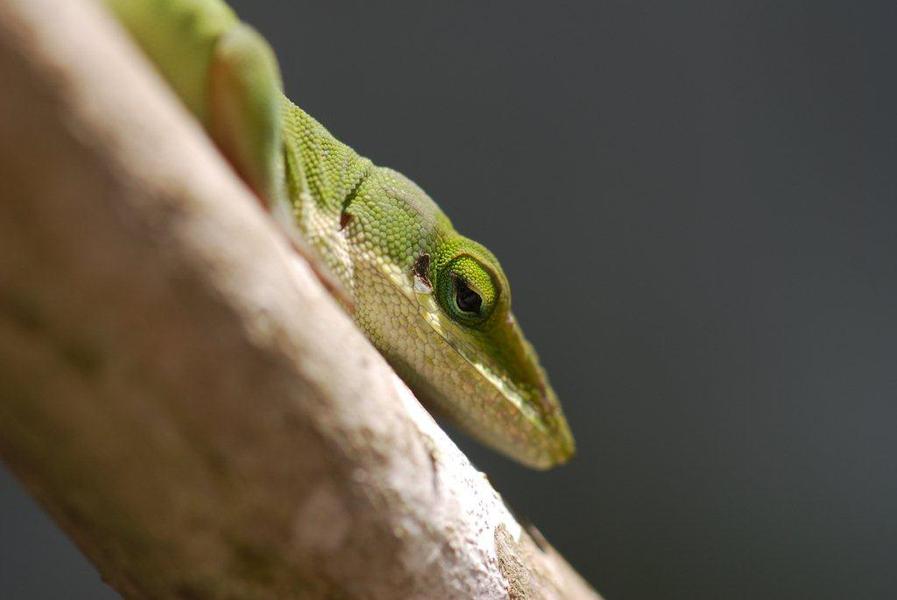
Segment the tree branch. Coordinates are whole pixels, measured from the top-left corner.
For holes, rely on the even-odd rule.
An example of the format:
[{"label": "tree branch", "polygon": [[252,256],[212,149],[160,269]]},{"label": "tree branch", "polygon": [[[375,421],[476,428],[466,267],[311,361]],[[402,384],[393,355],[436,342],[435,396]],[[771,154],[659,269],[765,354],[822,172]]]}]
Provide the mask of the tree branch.
[{"label": "tree branch", "polygon": [[83,0],[0,0],[0,373],[0,455],[120,593],[133,598],[599,598],[549,546],[536,543],[512,517],[481,474],[474,470],[328,295],[181,108],[98,7]]}]

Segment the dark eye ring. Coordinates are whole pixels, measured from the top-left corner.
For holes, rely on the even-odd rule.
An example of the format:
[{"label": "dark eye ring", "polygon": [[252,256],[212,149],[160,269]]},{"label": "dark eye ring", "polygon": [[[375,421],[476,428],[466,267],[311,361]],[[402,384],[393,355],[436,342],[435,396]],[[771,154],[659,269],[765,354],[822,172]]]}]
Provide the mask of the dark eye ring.
[{"label": "dark eye ring", "polygon": [[460,277],[454,277],[455,299],[456,305],[460,311],[467,313],[479,314],[482,303],[482,299],[478,293],[470,288],[466,281]]}]

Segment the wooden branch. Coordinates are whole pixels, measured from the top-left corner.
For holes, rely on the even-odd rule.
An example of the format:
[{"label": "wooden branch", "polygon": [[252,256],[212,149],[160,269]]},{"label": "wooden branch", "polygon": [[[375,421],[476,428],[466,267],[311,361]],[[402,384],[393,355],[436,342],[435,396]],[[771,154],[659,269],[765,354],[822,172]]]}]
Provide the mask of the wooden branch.
[{"label": "wooden branch", "polygon": [[536,543],[510,515],[496,493],[447,438],[328,295],[173,98],[99,8],[86,0],[0,0],[0,455],[120,593],[132,598],[599,598],[548,545]]}]

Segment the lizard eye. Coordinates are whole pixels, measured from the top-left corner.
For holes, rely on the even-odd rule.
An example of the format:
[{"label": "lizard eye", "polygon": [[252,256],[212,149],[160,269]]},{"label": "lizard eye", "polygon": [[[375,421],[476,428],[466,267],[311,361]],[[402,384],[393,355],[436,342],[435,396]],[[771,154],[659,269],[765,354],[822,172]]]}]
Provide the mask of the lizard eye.
[{"label": "lizard eye", "polygon": [[482,299],[479,294],[470,288],[467,283],[461,278],[454,276],[455,300],[456,305],[461,312],[478,314],[482,304]]},{"label": "lizard eye", "polygon": [[475,259],[467,255],[460,255],[446,265],[441,273],[437,275],[438,301],[447,315],[455,321],[463,325],[475,327],[485,323],[493,312],[498,296],[498,290],[492,273]]}]

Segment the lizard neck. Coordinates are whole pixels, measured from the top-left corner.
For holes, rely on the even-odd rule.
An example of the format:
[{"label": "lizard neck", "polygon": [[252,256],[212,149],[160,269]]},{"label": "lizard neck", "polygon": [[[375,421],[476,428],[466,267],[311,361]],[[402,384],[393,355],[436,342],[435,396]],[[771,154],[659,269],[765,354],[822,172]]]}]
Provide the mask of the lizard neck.
[{"label": "lizard neck", "polygon": [[355,266],[350,244],[345,231],[344,210],[357,194],[373,167],[371,161],[360,156],[347,146],[336,139],[319,123],[299,108],[285,99],[283,113],[283,144],[285,189],[292,207],[294,222],[305,239],[330,271],[343,285],[347,294],[354,299]]},{"label": "lizard neck", "polygon": [[294,207],[299,213],[307,209],[303,204],[312,201],[317,209],[338,219],[344,205],[356,191],[373,165],[369,160],[360,156],[352,149],[335,138],[316,120],[286,99],[283,117],[284,148],[286,163],[287,190]]}]

